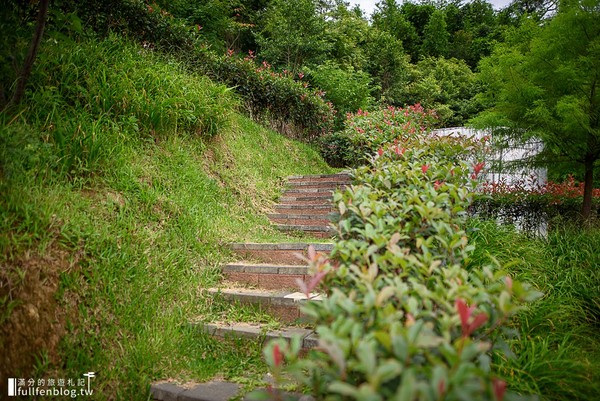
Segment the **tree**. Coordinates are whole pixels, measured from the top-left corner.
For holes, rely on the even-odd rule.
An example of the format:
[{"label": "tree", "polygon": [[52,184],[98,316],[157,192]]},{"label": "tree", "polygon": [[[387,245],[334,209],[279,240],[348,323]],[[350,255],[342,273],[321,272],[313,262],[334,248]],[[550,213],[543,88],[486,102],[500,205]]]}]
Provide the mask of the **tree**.
[{"label": "tree", "polygon": [[469,119],[482,109],[475,96],[477,89],[475,75],[463,60],[427,57],[415,65],[410,67],[406,82],[402,83],[398,96],[402,101],[402,106],[420,103],[424,108],[436,110],[441,125],[446,127],[463,125]]},{"label": "tree", "polygon": [[424,30],[424,38],[422,48],[422,53],[427,56],[442,57],[446,56],[448,49],[448,41],[449,35],[447,30],[447,26],[444,14],[442,10],[436,10],[432,15]]},{"label": "tree", "polygon": [[325,60],[327,52],[331,46],[323,35],[325,28],[325,21],[322,15],[317,13],[315,0],[299,0],[295,1],[275,0],[268,6],[262,24],[264,29],[256,35],[256,40],[259,46],[259,55],[275,65],[284,66],[295,72],[305,64],[319,64]]},{"label": "tree", "polygon": [[418,60],[419,48],[419,38],[416,30],[401,11],[395,0],[384,0],[376,5],[377,8],[373,14],[372,18],[374,27],[380,30],[388,33],[400,41],[404,49],[414,60]]},{"label": "tree", "polygon": [[[43,35],[46,24],[49,6],[49,0],[39,0],[39,7],[35,28],[23,66],[17,77],[14,93],[7,106],[8,107],[15,106],[19,104],[25,92],[25,88],[33,67]],[[0,100],[4,97],[3,90],[0,90]]]},{"label": "tree", "polygon": [[505,44],[498,44],[492,55],[481,63],[482,76],[489,86],[485,98],[495,106],[477,119],[479,125],[506,127],[520,139],[538,138],[544,141],[543,161],[548,165],[560,161],[575,161],[581,165],[584,175],[584,195],[581,215],[587,220],[591,214],[594,165],[598,163],[600,153],[600,8],[597,0],[564,0],[559,6],[557,15],[542,26],[532,19],[523,23],[521,27],[509,29]]}]

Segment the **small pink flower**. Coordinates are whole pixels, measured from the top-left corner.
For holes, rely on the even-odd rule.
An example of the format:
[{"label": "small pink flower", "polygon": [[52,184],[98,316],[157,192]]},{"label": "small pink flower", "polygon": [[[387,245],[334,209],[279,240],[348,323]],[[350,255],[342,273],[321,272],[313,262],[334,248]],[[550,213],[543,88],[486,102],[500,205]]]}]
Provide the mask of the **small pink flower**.
[{"label": "small pink flower", "polygon": [[434,184],[434,188],[436,191],[440,189],[439,188],[445,183],[442,181],[436,180]]},{"label": "small pink flower", "polygon": [[406,149],[405,148],[399,149],[400,148],[396,145],[393,149],[395,153],[399,156],[401,156],[405,153]]},{"label": "small pink flower", "polygon": [[379,148],[377,152],[379,153],[377,154],[381,157],[382,156],[384,152],[382,148]]},{"label": "small pink flower", "polygon": [[303,79],[304,75],[302,72],[299,72],[298,75],[298,77],[300,80]]},{"label": "small pink flower", "polygon": [[443,379],[439,381],[438,386],[438,392],[441,396],[442,395],[445,393],[446,389],[445,379],[444,381]]},{"label": "small pink flower", "polygon": [[202,26],[198,24],[197,26],[197,30],[200,31],[203,27]]},{"label": "small pink flower", "polygon": [[428,165],[423,165],[422,164],[421,169],[424,175],[425,174],[426,174],[428,170],[431,167]]}]

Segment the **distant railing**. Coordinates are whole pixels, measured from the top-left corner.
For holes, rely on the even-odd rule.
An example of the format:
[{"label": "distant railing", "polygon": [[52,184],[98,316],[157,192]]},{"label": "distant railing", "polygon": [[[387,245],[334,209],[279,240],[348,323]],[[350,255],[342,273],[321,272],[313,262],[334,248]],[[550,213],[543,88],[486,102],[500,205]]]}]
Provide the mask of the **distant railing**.
[{"label": "distant railing", "polygon": [[[547,169],[540,167],[531,167],[526,163],[543,150],[543,142],[531,140],[525,143],[511,143],[504,138],[494,137],[493,130],[480,130],[463,127],[454,127],[434,130],[432,134],[440,136],[457,136],[478,139],[489,138],[490,148],[489,152],[484,155],[485,167],[485,173],[482,177],[487,184],[500,184],[504,187],[518,186],[521,190],[534,190],[544,186],[547,181]],[[506,205],[499,207],[493,206],[493,202],[487,202],[483,201],[476,204],[471,213],[475,216],[494,219],[498,224],[509,224],[515,226],[518,230],[539,236],[547,236],[549,217],[547,211],[529,207],[529,205],[520,203],[510,206]]]},{"label": "distant railing", "polygon": [[486,168],[486,174],[483,178],[489,183],[503,183],[509,185],[516,183],[523,185],[523,183],[531,188],[543,186],[547,181],[547,169],[540,167],[531,167],[526,165],[525,162],[531,159],[539,153],[543,148],[543,142],[531,140],[523,144],[511,143],[497,137],[495,137],[492,130],[481,130],[464,127],[453,127],[433,130],[432,133],[441,136],[458,136],[482,139],[488,136],[492,145],[490,153],[485,156]]}]

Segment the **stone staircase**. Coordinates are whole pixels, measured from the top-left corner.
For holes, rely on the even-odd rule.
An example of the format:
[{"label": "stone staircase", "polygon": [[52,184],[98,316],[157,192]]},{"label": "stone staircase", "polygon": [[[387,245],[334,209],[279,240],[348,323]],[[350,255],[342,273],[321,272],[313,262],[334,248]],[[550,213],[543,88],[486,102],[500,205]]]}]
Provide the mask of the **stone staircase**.
[{"label": "stone staircase", "polygon": [[[264,343],[275,338],[290,339],[295,336],[301,336],[303,347],[307,349],[316,346],[318,342],[306,319],[300,312],[301,305],[309,300],[318,301],[322,295],[312,293],[308,299],[305,294],[298,292],[297,279],[307,281],[309,273],[307,263],[297,255],[307,256],[308,247],[312,245],[317,252],[329,253],[333,246],[331,242],[327,243],[305,240],[311,238],[332,238],[334,232],[330,225],[335,212],[332,202],[332,195],[335,190],[350,184],[350,176],[346,173],[327,175],[299,176],[289,177],[287,186],[274,210],[268,217],[278,230],[292,234],[302,234],[303,242],[283,243],[231,243],[231,249],[238,257],[239,261],[222,266],[225,288],[206,290],[213,296],[232,302],[255,305],[276,318],[283,325],[277,330],[268,330],[260,325],[243,323],[231,324],[195,323],[199,329],[217,338],[236,337]],[[240,388],[233,383],[223,382],[209,382],[190,389],[184,389],[171,383],[157,383],[150,386],[153,399],[163,401],[224,401],[234,397],[240,397]]]}]

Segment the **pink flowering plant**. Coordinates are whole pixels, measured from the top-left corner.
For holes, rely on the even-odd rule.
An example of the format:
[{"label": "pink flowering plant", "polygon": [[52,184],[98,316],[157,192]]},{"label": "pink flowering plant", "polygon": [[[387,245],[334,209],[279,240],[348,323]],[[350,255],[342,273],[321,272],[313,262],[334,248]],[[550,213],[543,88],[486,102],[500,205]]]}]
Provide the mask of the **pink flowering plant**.
[{"label": "pink flowering plant", "polygon": [[330,164],[338,166],[356,166],[368,162],[369,158],[385,145],[395,141],[403,141],[417,134],[429,131],[430,127],[434,125],[437,120],[435,112],[425,110],[418,104],[404,108],[387,107],[372,111],[359,110],[355,113],[347,113],[343,131],[326,136],[321,139],[321,153]]},{"label": "pink flowering plant", "polygon": [[[583,183],[576,181],[571,175],[564,181],[559,183],[550,181],[540,184],[535,176],[530,177],[512,181],[484,182],[479,187],[481,195],[474,202],[473,210],[479,215],[486,218],[499,218],[506,223],[517,222],[526,230],[534,232],[540,221],[546,221],[560,216],[578,218],[583,200]],[[600,189],[592,189],[592,207],[597,216],[600,211]]]},{"label": "pink flowering plant", "polygon": [[205,53],[201,62],[211,77],[232,87],[242,98],[253,115],[267,118],[275,123],[275,128],[284,133],[297,138],[310,141],[330,132],[333,128],[335,112],[333,105],[324,99],[324,94],[320,89],[311,87],[302,73],[294,74],[285,70],[281,72],[275,71],[271,65],[265,61],[257,61],[253,51],[242,57],[235,54],[233,50],[229,50],[224,56],[218,56],[209,52]]},{"label": "pink flowering plant", "polygon": [[[354,185],[333,195],[340,217],[336,224],[338,239],[330,255],[312,254],[310,267],[315,274],[308,284],[312,290],[319,289],[328,295],[321,301],[311,301],[303,309],[314,321],[320,345],[301,358],[299,341],[270,343],[265,350],[267,361],[278,373],[279,378],[292,378],[318,399],[337,400],[506,400],[517,399],[492,364],[494,352],[506,352],[505,338],[511,317],[526,303],[541,295],[525,284],[514,280],[498,264],[475,266],[468,260],[474,248],[464,227],[468,211],[485,165],[470,158],[482,147],[479,142],[456,138],[438,138],[418,129],[420,123],[414,122],[414,133],[403,129],[394,133],[395,139],[374,145],[375,151],[368,164],[353,170]],[[359,118],[354,126],[362,127],[369,122]]]}]

